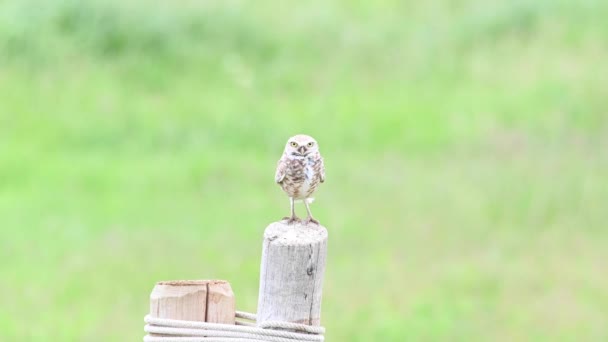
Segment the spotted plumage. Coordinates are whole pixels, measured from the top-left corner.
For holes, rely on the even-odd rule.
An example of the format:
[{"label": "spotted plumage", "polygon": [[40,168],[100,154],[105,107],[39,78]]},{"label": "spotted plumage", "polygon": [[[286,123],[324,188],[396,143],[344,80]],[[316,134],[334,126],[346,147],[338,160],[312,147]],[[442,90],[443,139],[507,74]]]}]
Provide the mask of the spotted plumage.
[{"label": "spotted plumage", "polygon": [[275,175],[275,180],[289,197],[291,205],[291,216],[286,218],[290,224],[299,220],[295,214],[294,202],[297,200],[303,201],[306,207],[308,215],[306,222],[319,223],[312,216],[309,206],[313,199],[312,196],[318,188],[319,184],[325,181],[325,172],[323,159],[320,154],[317,143],[312,137],[305,135],[296,135],[288,140],[284,152],[277,165],[277,169]]}]

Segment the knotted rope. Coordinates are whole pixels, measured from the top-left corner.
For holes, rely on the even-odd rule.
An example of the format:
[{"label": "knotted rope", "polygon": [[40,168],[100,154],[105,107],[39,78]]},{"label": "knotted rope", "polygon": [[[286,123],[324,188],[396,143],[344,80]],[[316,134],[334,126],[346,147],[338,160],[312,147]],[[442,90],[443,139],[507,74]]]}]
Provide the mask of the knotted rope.
[{"label": "knotted rope", "polygon": [[325,329],[321,327],[287,322],[269,321],[257,325],[251,322],[256,320],[256,314],[237,311],[236,315],[237,319],[236,325],[156,318],[147,315],[144,319],[146,323],[144,331],[151,335],[144,336],[144,342],[323,342]]}]

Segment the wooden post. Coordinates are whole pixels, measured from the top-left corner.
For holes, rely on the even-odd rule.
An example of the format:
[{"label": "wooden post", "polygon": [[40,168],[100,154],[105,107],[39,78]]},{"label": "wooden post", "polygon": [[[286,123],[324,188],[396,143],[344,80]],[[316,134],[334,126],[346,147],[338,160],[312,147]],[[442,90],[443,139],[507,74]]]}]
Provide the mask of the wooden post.
[{"label": "wooden post", "polygon": [[328,235],[325,227],[312,224],[305,225],[301,224],[288,225],[283,222],[274,222],[265,229],[262,256],[259,293],[257,313],[257,324],[267,321],[281,321],[312,325],[320,325],[322,289],[326,260]]},{"label": "wooden post", "polygon": [[150,316],[158,318],[230,324],[235,324],[235,300],[233,292],[229,283],[221,280],[195,280],[191,281],[166,281],[157,283],[150,296]]}]

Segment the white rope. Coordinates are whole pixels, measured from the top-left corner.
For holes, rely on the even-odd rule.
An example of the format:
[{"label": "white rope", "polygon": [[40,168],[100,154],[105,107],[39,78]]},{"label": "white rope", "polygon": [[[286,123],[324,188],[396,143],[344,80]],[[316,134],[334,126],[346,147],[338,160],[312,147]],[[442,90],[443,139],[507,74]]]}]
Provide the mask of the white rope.
[{"label": "white rope", "polygon": [[212,323],[155,318],[148,315],[145,318],[146,325],[144,331],[148,333],[144,338],[144,342],[323,342],[325,329],[321,327],[287,322],[269,321],[257,325],[242,320],[256,321],[256,314],[238,311],[235,313],[238,319],[235,325],[227,324]]}]

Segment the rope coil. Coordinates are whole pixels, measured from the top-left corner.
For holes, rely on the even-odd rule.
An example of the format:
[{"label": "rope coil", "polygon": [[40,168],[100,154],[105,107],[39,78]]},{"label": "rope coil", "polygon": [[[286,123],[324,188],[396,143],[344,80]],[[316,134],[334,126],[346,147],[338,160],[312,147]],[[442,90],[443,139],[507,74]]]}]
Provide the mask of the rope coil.
[{"label": "rope coil", "polygon": [[269,321],[257,325],[243,320],[255,321],[257,315],[245,312],[237,311],[235,316],[239,319],[235,325],[157,318],[147,315],[144,320],[146,324],[144,331],[149,334],[144,337],[144,342],[323,342],[325,329],[321,327],[287,322]]}]

